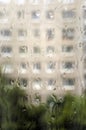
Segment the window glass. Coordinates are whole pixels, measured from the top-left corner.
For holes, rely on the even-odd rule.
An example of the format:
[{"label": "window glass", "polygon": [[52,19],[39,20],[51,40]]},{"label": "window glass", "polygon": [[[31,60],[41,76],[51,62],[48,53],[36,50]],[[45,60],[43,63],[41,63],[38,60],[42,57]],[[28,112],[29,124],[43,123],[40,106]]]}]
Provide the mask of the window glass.
[{"label": "window glass", "polygon": [[7,57],[12,56],[12,47],[8,46],[2,46],[1,48],[1,52],[2,56],[9,56]]},{"label": "window glass", "polygon": [[74,49],[72,45],[62,45],[62,52],[67,52],[68,53],[73,52],[73,48]]},{"label": "window glass", "polygon": [[51,61],[50,60],[47,64],[47,68],[46,69],[47,73],[51,73],[55,71],[55,67],[56,63]]},{"label": "window glass", "polygon": [[39,19],[40,17],[40,11],[38,10],[34,10],[36,11],[32,11],[32,19]]},{"label": "window glass", "polygon": [[65,69],[73,69],[74,68],[74,64],[75,63],[71,62],[67,61],[69,62],[64,62],[62,63],[62,67]]},{"label": "window glass", "polygon": [[23,78],[19,79],[19,85],[22,87],[27,87],[28,83],[28,80],[26,78]]},{"label": "window glass", "polygon": [[2,66],[2,72],[8,74],[12,73],[13,72],[13,68],[12,64],[8,63],[4,64]]},{"label": "window glass", "polygon": [[17,13],[17,18],[20,19],[24,19],[25,15],[25,14],[24,10],[18,10]]},{"label": "window glass", "polygon": [[6,9],[1,9],[0,12],[0,21],[1,23],[5,23],[8,22],[9,13],[8,13]]},{"label": "window glass", "polygon": [[36,90],[40,90],[42,86],[41,79],[34,79],[33,82],[33,89]]},{"label": "window glass", "polygon": [[75,12],[72,10],[63,10],[62,13],[62,17],[65,18],[74,18],[75,16]]},{"label": "window glass", "polygon": [[52,28],[48,29],[47,28],[46,35],[47,40],[51,40],[54,39],[54,35],[55,35],[54,29],[50,29]]},{"label": "window glass", "polygon": [[39,62],[35,62],[37,63],[33,63],[32,67],[33,65],[33,72],[35,73],[39,73],[41,69],[41,63]]},{"label": "window glass", "polygon": [[53,46],[49,46],[46,48],[46,52],[48,56],[53,56],[53,55],[55,52],[55,48]]},{"label": "window glass", "polygon": [[83,9],[83,18],[86,19],[86,9]]},{"label": "window glass", "polygon": [[69,78],[68,79],[66,78],[64,79],[63,80],[63,86],[74,86],[75,82],[75,79]]},{"label": "window glass", "polygon": [[51,10],[50,10],[46,12],[46,18],[48,19],[52,19],[50,20],[54,19],[54,12]]},{"label": "window glass", "polygon": [[19,69],[19,73],[26,73],[27,71],[27,67],[26,63],[22,62],[21,64],[20,62]]},{"label": "window glass", "polygon": [[33,53],[35,54],[39,54],[41,51],[39,46],[35,46],[34,48],[33,46]]},{"label": "window glass", "polygon": [[18,36],[21,37],[25,37],[27,35],[27,31],[23,29],[19,29],[18,32]]},{"label": "window glass", "polygon": [[11,30],[7,29],[4,29],[0,30],[0,36],[5,37],[10,37],[12,34]]},{"label": "window glass", "polygon": [[37,29],[33,29],[33,35],[35,38],[39,38],[40,36],[40,30],[36,28]]},{"label": "window glass", "polygon": [[19,52],[20,54],[24,54],[28,52],[28,47],[26,46],[20,46],[19,48]]},{"label": "window glass", "polygon": [[46,86],[48,90],[52,90],[55,89],[56,80],[51,78],[52,79],[48,79],[46,82]]},{"label": "window glass", "polygon": [[75,30],[72,28],[66,28],[68,29],[63,29],[62,32],[62,38],[68,40],[73,40],[75,35]]}]

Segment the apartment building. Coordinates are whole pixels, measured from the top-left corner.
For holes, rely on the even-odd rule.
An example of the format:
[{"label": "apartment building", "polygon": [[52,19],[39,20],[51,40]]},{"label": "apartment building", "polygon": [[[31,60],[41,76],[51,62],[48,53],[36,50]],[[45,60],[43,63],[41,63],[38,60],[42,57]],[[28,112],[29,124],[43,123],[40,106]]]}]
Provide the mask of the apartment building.
[{"label": "apartment building", "polygon": [[31,98],[35,101],[37,95],[43,101],[46,99],[47,95],[54,93],[60,95],[61,95],[67,92],[72,92],[77,94],[81,94],[84,88],[86,83],[85,84],[86,75],[84,67],[86,67],[86,60],[84,56],[84,61],[82,60],[85,52],[85,47],[82,47],[82,40],[85,45],[85,31],[82,35],[81,30],[85,30],[86,26],[85,18],[86,20],[86,9],[84,6],[85,2],[80,0],[4,0],[0,0],[0,63],[2,72],[9,78],[9,84],[11,84],[15,81],[28,93]]}]

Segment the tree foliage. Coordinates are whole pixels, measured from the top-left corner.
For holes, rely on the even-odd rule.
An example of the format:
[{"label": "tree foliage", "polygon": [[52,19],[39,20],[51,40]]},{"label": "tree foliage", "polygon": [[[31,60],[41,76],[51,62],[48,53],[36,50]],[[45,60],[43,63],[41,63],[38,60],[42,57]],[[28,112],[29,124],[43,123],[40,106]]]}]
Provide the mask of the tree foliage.
[{"label": "tree foliage", "polygon": [[0,73],[0,130],[86,130],[86,94],[85,92],[83,96],[78,96],[67,94],[66,95],[62,97],[58,97],[58,96],[53,94],[49,96],[46,103],[44,104],[40,103],[35,105],[29,102],[28,101],[28,97],[25,91],[19,87],[16,83],[13,85],[9,87],[8,88],[7,81],[8,83],[7,78]]}]

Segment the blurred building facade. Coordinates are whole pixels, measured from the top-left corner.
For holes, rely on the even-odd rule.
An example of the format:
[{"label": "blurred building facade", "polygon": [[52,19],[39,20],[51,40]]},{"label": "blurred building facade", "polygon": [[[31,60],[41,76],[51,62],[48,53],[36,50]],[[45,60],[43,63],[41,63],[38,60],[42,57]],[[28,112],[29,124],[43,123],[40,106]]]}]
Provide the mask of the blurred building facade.
[{"label": "blurred building facade", "polygon": [[86,60],[85,56],[86,44],[85,46],[86,40],[86,12],[85,1],[77,0],[12,0],[0,1],[0,63],[2,72],[6,74],[9,79],[9,84],[12,84],[16,80],[21,87],[25,89],[28,94],[35,100],[35,97],[39,95],[42,100],[45,100],[48,94],[54,93],[60,95],[64,94],[66,92],[71,92],[81,94],[85,87],[86,73],[85,71],[86,67]]}]

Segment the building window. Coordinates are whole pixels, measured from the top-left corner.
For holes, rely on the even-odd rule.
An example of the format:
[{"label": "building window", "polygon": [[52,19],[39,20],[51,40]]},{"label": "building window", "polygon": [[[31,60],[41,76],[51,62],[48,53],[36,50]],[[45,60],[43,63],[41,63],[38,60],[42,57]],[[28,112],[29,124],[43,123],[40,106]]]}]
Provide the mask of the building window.
[{"label": "building window", "polygon": [[74,49],[72,45],[62,45],[62,52],[66,52],[69,53],[73,52]]},{"label": "building window", "polygon": [[22,40],[24,38],[27,36],[27,31],[23,29],[19,29],[18,32],[18,38]]},{"label": "building window", "polygon": [[35,38],[39,38],[40,36],[40,30],[38,29],[34,29],[33,31],[33,35]]},{"label": "building window", "polygon": [[74,68],[74,62],[66,61],[68,62],[63,62],[62,64],[62,68],[68,70],[70,70]]},{"label": "building window", "polygon": [[2,73],[11,74],[13,72],[13,68],[12,64],[6,63],[8,64],[3,64],[2,67]]},{"label": "building window", "polygon": [[5,11],[0,10],[0,19],[2,19],[5,15]]},{"label": "building window", "polygon": [[54,29],[47,29],[46,36],[47,40],[53,40],[54,39],[54,35],[55,35]]},{"label": "building window", "polygon": [[24,10],[20,10],[18,11],[17,12],[17,18],[20,19],[24,19],[25,14]]},{"label": "building window", "polygon": [[53,46],[49,46],[46,48],[46,52],[48,56],[52,56],[55,52],[55,48]]},{"label": "building window", "polygon": [[35,73],[39,73],[41,69],[41,63],[39,62],[35,62],[37,63],[33,63],[33,72]]},{"label": "building window", "polygon": [[26,46],[20,46],[19,49],[19,53],[22,54],[26,54],[28,51],[28,47]]},{"label": "building window", "polygon": [[12,47],[8,46],[2,46],[1,48],[1,52],[2,56],[6,57],[4,56],[8,57],[11,57],[12,55]]},{"label": "building window", "polygon": [[68,29],[63,29],[62,31],[62,35],[63,39],[69,40],[73,40],[75,35],[75,30],[72,28],[66,28]]},{"label": "building window", "polygon": [[46,82],[46,86],[48,90],[54,90],[55,88],[56,80],[51,78],[52,79],[48,79]]},{"label": "building window", "polygon": [[40,93],[36,93],[34,96],[34,102],[32,103],[39,104],[41,101],[41,95],[38,94]]},{"label": "building window", "polygon": [[83,65],[84,69],[86,69],[86,59],[85,57]]},{"label": "building window", "polygon": [[84,25],[83,28],[83,38],[86,39],[86,25]]},{"label": "building window", "polygon": [[7,85],[11,85],[11,86],[15,83],[15,79],[7,78]]},{"label": "building window", "polygon": [[32,19],[35,19],[36,20],[40,18],[40,10],[34,10],[36,11],[32,11]]},{"label": "building window", "polygon": [[28,83],[28,80],[25,78],[20,78],[22,79],[18,79],[20,80],[18,81],[20,86],[23,87],[27,87]]},{"label": "building window", "polygon": [[56,63],[51,61],[50,60],[47,64],[47,68],[46,69],[47,73],[51,73],[55,71],[55,69]]},{"label": "building window", "polygon": [[46,18],[51,20],[54,19],[54,12],[51,10],[50,10],[46,12]]},{"label": "building window", "polygon": [[33,53],[36,54],[40,54],[41,52],[40,47],[39,46],[35,46],[34,48],[33,46]]},{"label": "building window", "polygon": [[86,19],[86,9],[83,9],[83,18]]},{"label": "building window", "polygon": [[23,74],[27,72],[27,64],[23,62],[21,63],[20,64],[19,69],[19,73],[23,73]]},{"label": "building window", "polygon": [[65,18],[74,18],[75,16],[75,12],[72,10],[63,10],[62,13],[62,17]]},{"label": "building window", "polygon": [[86,53],[86,44],[85,46],[86,43],[84,43],[83,49],[83,53]]},{"label": "building window", "polygon": [[34,79],[32,85],[34,90],[40,90],[42,86],[41,79],[39,77],[38,79]]},{"label": "building window", "polygon": [[86,74],[84,74],[84,80],[83,84],[86,88]]},{"label": "building window", "polygon": [[8,10],[2,9],[4,10],[0,10],[0,21],[1,23],[5,23],[8,22],[8,15],[9,15],[7,11]]},{"label": "building window", "polygon": [[5,37],[6,40],[10,38],[12,34],[11,30],[7,29],[2,29],[4,30],[0,30],[0,37],[4,39]]},{"label": "building window", "polygon": [[73,78],[64,78],[63,81],[63,86],[74,86],[75,82],[75,79]]}]

